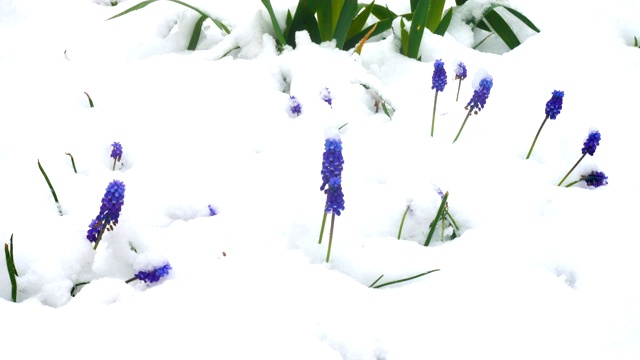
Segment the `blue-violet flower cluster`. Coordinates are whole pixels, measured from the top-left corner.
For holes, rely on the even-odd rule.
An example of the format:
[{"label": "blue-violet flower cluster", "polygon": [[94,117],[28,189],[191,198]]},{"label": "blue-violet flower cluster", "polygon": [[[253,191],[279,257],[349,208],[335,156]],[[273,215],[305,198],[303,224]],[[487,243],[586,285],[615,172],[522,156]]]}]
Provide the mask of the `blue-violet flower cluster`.
[{"label": "blue-violet flower cluster", "polygon": [[587,186],[592,186],[596,188],[603,186],[608,184],[608,178],[603,172],[597,171],[593,171],[589,174],[581,176],[581,180],[583,180],[586,182]]},{"label": "blue-violet flower cluster", "polygon": [[344,195],[342,190],[341,181],[340,177],[332,177],[328,185],[326,206],[325,207],[325,212],[329,213],[333,213],[339,216],[341,215],[341,211],[345,210],[344,203]]},{"label": "blue-violet flower cluster", "polygon": [[212,205],[208,205],[209,212],[210,216],[214,216],[218,214],[217,213],[215,209],[214,209]]},{"label": "blue-violet flower cluster", "polygon": [[327,138],[325,141],[325,150],[323,154],[322,168],[321,172],[322,178],[322,184],[319,190],[324,190],[329,183],[331,179],[335,177],[340,178],[343,169],[344,161],[342,153],[342,141],[338,138]]},{"label": "blue-violet flower cluster", "polygon": [[546,116],[550,118],[551,120],[555,120],[558,115],[562,109],[564,93],[563,91],[554,90],[551,98],[546,104],[545,112]]},{"label": "blue-violet flower cluster", "polygon": [[332,107],[332,99],[331,94],[328,88],[325,87],[321,92],[321,97],[323,101],[324,101]]},{"label": "blue-violet flower cluster", "polygon": [[596,130],[592,130],[589,134],[583,145],[582,152],[582,154],[588,154],[592,156],[593,156],[598,146],[601,139],[601,137],[600,132]]},{"label": "blue-violet flower cluster", "polygon": [[124,200],[125,184],[121,181],[117,180],[113,180],[108,186],[102,199],[102,202],[98,216],[93,220],[89,226],[90,228],[87,233],[87,239],[92,242],[98,241],[100,234],[104,229],[111,230],[118,224],[118,222]]},{"label": "blue-violet flower cluster", "polygon": [[301,115],[302,110],[301,109],[301,105],[296,97],[292,95],[290,95],[290,110],[293,115],[297,116]]},{"label": "blue-violet flower cluster", "polygon": [[141,271],[137,272],[134,276],[139,280],[143,281],[146,283],[151,283],[158,282],[162,277],[167,276],[172,268],[168,262],[164,265],[148,271]]},{"label": "blue-violet flower cluster", "polygon": [[122,145],[118,142],[114,142],[112,145],[112,149],[110,157],[114,159],[116,161],[121,161],[121,160],[123,153]]},{"label": "blue-violet flower cluster", "polygon": [[439,59],[434,62],[434,71],[432,77],[432,85],[431,89],[442,92],[447,84],[447,76],[446,71],[444,68],[444,63]]},{"label": "blue-violet flower cluster", "polygon": [[476,114],[482,109],[483,109],[485,105],[493,85],[493,80],[491,76],[487,76],[481,80],[478,86],[474,91],[474,94],[465,108],[467,110],[472,111]]},{"label": "blue-violet flower cluster", "polygon": [[459,62],[456,67],[455,72],[456,76],[455,77],[456,80],[462,80],[466,79],[467,75],[467,70],[465,65],[463,62]]}]

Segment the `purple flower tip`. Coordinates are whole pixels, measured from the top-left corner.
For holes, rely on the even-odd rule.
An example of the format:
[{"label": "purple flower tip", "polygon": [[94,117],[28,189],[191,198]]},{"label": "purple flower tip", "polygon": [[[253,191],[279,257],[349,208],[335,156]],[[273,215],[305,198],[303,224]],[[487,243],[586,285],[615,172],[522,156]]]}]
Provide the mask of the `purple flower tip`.
[{"label": "purple flower tip", "polygon": [[134,275],[138,280],[142,280],[146,283],[153,283],[159,281],[163,277],[169,274],[169,272],[172,268],[168,262],[166,264],[148,271],[140,271]]},{"label": "purple flower tip", "polygon": [[214,216],[218,214],[217,213],[215,209],[214,209],[212,205],[208,205],[209,212],[210,216]]},{"label": "purple flower tip", "polygon": [[587,154],[587,153],[591,156],[593,156],[596,150],[599,145],[599,141],[601,140],[601,136],[600,132],[596,130],[592,130],[589,134],[583,145],[582,152],[582,154]]},{"label": "purple flower tip", "polygon": [[319,190],[324,190],[327,185],[328,185],[331,178],[341,178],[341,175],[343,168],[344,161],[342,153],[342,141],[338,138],[329,138],[325,140],[325,150],[323,154],[322,168],[321,172],[322,178],[322,184]]},{"label": "purple flower tip", "polygon": [[439,59],[434,62],[434,71],[432,77],[432,89],[442,92],[447,84],[447,78],[446,71],[444,68],[444,63]]},{"label": "purple flower tip", "polygon": [[478,86],[474,91],[474,93],[468,104],[466,105],[465,109],[472,111],[476,114],[482,109],[483,109],[485,105],[493,85],[493,79],[489,76],[485,76],[480,82]]},{"label": "purple flower tip", "polygon": [[290,110],[293,115],[297,116],[301,115],[301,105],[295,96],[291,95],[290,96]]},{"label": "purple flower tip", "polygon": [[114,142],[112,145],[112,149],[110,157],[120,162],[123,154],[122,145],[118,142]]},{"label": "purple flower tip", "polygon": [[562,109],[564,92],[562,91],[554,90],[551,98],[546,104],[545,113],[551,120],[555,120],[558,115]]},{"label": "purple flower tip", "polygon": [[328,88],[325,87],[322,91],[321,94],[322,100],[324,101],[332,107],[332,99],[331,94]]},{"label": "purple flower tip", "polygon": [[587,186],[592,186],[596,188],[607,185],[608,183],[608,178],[603,172],[597,171],[593,171],[589,174],[581,176],[581,180],[583,180],[586,182]]},{"label": "purple flower tip", "polygon": [[459,62],[456,67],[455,73],[456,75],[455,79],[457,80],[458,79],[462,80],[466,79],[467,75],[467,70],[465,65],[463,62]]}]

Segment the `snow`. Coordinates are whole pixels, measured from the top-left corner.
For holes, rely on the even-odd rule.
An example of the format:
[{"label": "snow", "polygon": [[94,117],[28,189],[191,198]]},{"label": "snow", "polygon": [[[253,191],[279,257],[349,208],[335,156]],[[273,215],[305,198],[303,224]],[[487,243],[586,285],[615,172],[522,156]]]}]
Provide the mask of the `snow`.
[{"label": "snow", "polygon": [[[529,17],[541,30],[511,52],[492,39],[477,50],[470,48],[481,39],[456,17],[445,37],[424,33],[420,62],[402,56],[391,32],[368,41],[360,55],[335,49],[332,43],[313,44],[306,33],[296,33],[297,48],[277,52],[268,14],[259,1],[193,1],[223,21],[233,32],[225,36],[212,22],[195,52],[185,50],[196,15],[177,4],[161,1],[117,19],[103,21],[138,2],[130,0],[111,8],[108,1],[0,1],[0,159],[4,169],[0,191],[0,244],[13,237],[18,286],[17,303],[11,302],[11,287],[4,257],[0,259],[0,351],[4,357],[126,358],[321,359],[637,359],[640,355],[639,240],[633,236],[640,192],[631,148],[640,127],[634,120],[640,76],[640,49],[633,48],[633,36],[640,36],[640,3],[629,0],[603,7],[596,2],[510,0],[509,4]],[[321,246],[318,239],[326,196],[319,190],[324,139],[339,134],[343,144],[345,211],[336,219],[330,260],[327,264],[328,225]],[[116,178],[127,185],[119,224],[104,235],[96,251],[85,236],[108,184]],[[607,173],[609,185],[595,189],[580,183],[570,188],[555,186],[580,157],[583,140],[596,127],[603,138],[594,156],[586,156],[566,182],[596,169]],[[439,227],[429,247],[422,245],[441,201],[437,189],[449,192],[448,209],[460,227],[457,239],[441,241]],[[468,110],[463,109],[473,93],[473,78],[489,73],[495,82],[483,111],[470,117],[457,143],[451,144]],[[435,58],[443,60],[450,81],[438,98],[434,137],[429,137],[434,93],[430,82]],[[554,89],[565,91],[562,113],[544,126],[530,159],[524,160]],[[169,261],[172,271],[157,283],[125,282],[138,272]],[[368,286],[382,275],[381,284],[436,269],[440,270],[407,282],[374,289]],[[455,66],[462,60],[469,70],[456,103]],[[38,168],[39,160],[59,196],[62,217]],[[295,0],[279,0],[272,3],[281,23]],[[112,171],[111,144],[117,141],[124,147],[122,161]],[[380,95],[395,110],[391,119],[375,108]],[[301,116],[290,116],[290,94],[301,102]],[[409,1],[386,1],[398,13],[406,12]],[[409,206],[401,240],[396,239],[402,215]],[[469,2],[468,14],[486,5],[486,1]],[[71,297],[71,287],[89,281]],[[333,105],[322,100],[327,89]],[[75,158],[77,175],[66,152]]]}]

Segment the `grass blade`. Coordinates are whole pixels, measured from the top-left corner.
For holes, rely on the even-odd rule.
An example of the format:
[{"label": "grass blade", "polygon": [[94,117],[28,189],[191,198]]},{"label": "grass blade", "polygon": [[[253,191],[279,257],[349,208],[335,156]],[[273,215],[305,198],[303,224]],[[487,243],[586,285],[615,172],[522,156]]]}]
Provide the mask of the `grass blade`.
[{"label": "grass blade", "polygon": [[74,159],[72,155],[73,154],[68,153],[64,153],[67,155],[71,158],[71,162],[74,170],[74,174],[75,172],[77,175],[77,171]]},{"label": "grass blade", "polygon": [[15,268],[12,257],[10,253],[9,245],[5,243],[4,246],[7,269],[11,284],[11,296],[13,303],[17,302],[17,288],[16,275],[14,271]]},{"label": "grass blade", "polygon": [[147,0],[133,6],[130,8],[107,19],[108,20],[110,20],[124,15],[129,13],[143,8],[159,0]]},{"label": "grass blade", "polygon": [[272,6],[270,0],[262,0],[262,2],[266,9],[269,14],[275,34],[276,34],[276,38],[281,46],[282,46],[286,45],[286,41],[282,31],[279,24],[277,20]]},{"label": "grass blade", "polygon": [[384,275],[384,274],[381,275],[368,287],[371,288],[376,285],[379,281],[380,280],[381,280]]},{"label": "grass blade", "polygon": [[9,249],[12,262],[12,268],[15,275],[15,276],[19,276],[16,268],[15,265],[14,249],[13,244],[13,234],[11,234],[10,241]]},{"label": "grass blade", "polygon": [[408,38],[408,42],[405,55],[413,59],[417,59],[419,54],[420,46],[426,24],[430,4],[430,0],[419,0],[414,13]]},{"label": "grass blade", "polygon": [[406,209],[403,214],[400,225],[397,237],[398,240],[402,239],[401,238],[402,231],[407,214],[409,211],[411,206],[407,205]]},{"label": "grass blade", "polygon": [[424,244],[424,246],[429,246],[431,239],[432,238],[436,228],[438,222],[443,215],[446,206],[447,200],[449,193],[445,192],[439,208],[433,221],[431,222],[429,232]]},{"label": "grass blade", "polygon": [[48,185],[52,193],[54,199],[57,205],[58,211],[61,216],[63,215],[61,207],[58,199],[54,189],[46,173],[38,160],[38,166]]},{"label": "grass blade", "polygon": [[352,21],[356,15],[357,11],[357,0],[345,0],[344,5],[340,14],[335,30],[333,38],[337,39],[336,40],[336,47],[339,49],[344,49],[344,47],[348,32]]},{"label": "grass blade", "polygon": [[370,288],[375,288],[375,289],[390,285],[399,283],[415,279],[426,275],[441,270],[439,269],[435,269],[409,277],[389,282],[374,286],[374,285],[382,276],[371,285]]},{"label": "grass blade", "polygon": [[196,23],[195,23],[191,38],[187,48],[187,50],[191,51],[195,50],[199,41],[202,30],[202,27],[204,22],[208,17],[203,15],[202,14]]},{"label": "grass blade", "polygon": [[349,39],[360,32],[361,32],[365,25],[372,12],[375,1],[373,1],[362,10],[355,18],[352,22],[347,35],[347,39]]},{"label": "grass blade", "polygon": [[433,33],[435,33],[436,29],[441,21],[445,3],[445,0],[431,0],[430,2],[429,9],[426,21],[426,28],[430,30]]},{"label": "grass blade", "polygon": [[539,33],[540,31],[528,18],[516,10],[506,6],[503,6],[505,9],[515,16],[526,25],[533,30]]},{"label": "grass blade", "polygon": [[521,44],[517,37],[513,31],[502,17],[502,16],[497,13],[495,9],[494,9],[485,14],[485,19],[493,30],[505,43],[508,47],[512,50]]},{"label": "grass blade", "polygon": [[88,99],[90,107],[93,108],[94,106],[94,104],[90,96],[87,92],[84,92],[84,93]]},{"label": "grass blade", "polygon": [[453,7],[450,7],[447,11],[437,27],[434,32],[434,34],[442,36],[445,34],[451,22],[453,13]]}]

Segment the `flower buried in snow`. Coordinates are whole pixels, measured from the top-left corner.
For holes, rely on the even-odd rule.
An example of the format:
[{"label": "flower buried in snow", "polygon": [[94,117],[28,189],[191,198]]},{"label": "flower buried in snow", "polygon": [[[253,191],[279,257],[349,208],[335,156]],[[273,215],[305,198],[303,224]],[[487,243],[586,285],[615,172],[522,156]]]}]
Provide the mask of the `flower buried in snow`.
[{"label": "flower buried in snow", "polygon": [[296,97],[292,95],[290,95],[290,110],[293,115],[297,116],[301,115],[301,105]]},{"label": "flower buried in snow", "polygon": [[325,87],[321,92],[321,97],[323,101],[324,101],[332,107],[332,99],[331,94],[328,88]]},{"label": "flower buried in snow", "polygon": [[472,97],[466,106],[465,110],[473,111],[475,115],[476,114],[483,109],[485,105],[493,85],[493,80],[491,76],[485,76],[480,82],[478,86],[474,91],[474,93]]},{"label": "flower buried in snow", "polygon": [[582,152],[582,154],[587,154],[587,153],[592,156],[593,156],[598,146],[601,139],[601,134],[596,130],[592,130],[589,134],[583,145]]},{"label": "flower buried in snow", "polygon": [[466,79],[467,75],[467,70],[465,64],[462,62],[458,62],[455,71],[456,76],[455,77],[456,80],[462,80]]},{"label": "flower buried in snow", "polygon": [[551,120],[555,120],[558,115],[562,109],[564,93],[563,91],[554,90],[551,98],[546,104],[545,112],[546,116],[550,118]]},{"label": "flower buried in snow", "polygon": [[434,71],[432,77],[432,85],[431,89],[442,92],[447,84],[447,78],[446,71],[444,68],[444,63],[439,59],[434,62]]},{"label": "flower buried in snow", "polygon": [[118,142],[114,142],[112,145],[112,149],[110,157],[114,159],[116,161],[121,161],[122,156],[123,154],[122,145]]},{"label": "flower buried in snow", "polygon": [[167,276],[172,268],[168,262],[164,265],[147,271],[141,271],[137,272],[134,276],[139,280],[143,281],[146,283],[151,283],[158,282],[162,277]]},{"label": "flower buried in snow", "polygon": [[592,186],[596,188],[607,185],[608,183],[608,178],[603,172],[597,171],[593,171],[589,174],[581,176],[581,180],[585,181],[587,186]]},{"label": "flower buried in snow", "polygon": [[335,177],[340,178],[343,170],[344,160],[342,153],[342,143],[340,138],[327,138],[325,141],[325,150],[323,154],[322,168],[321,172],[322,178],[322,184],[319,190],[324,190],[329,183],[331,179]]},{"label": "flower buried in snow", "polygon": [[333,213],[339,216],[341,215],[341,211],[345,210],[344,203],[344,195],[342,190],[341,181],[340,177],[332,177],[328,183],[327,198],[325,209],[325,213]]},{"label": "flower buried in snow", "polygon": [[217,213],[215,209],[214,209],[212,205],[208,205],[209,212],[210,216],[214,216],[218,214]]}]

